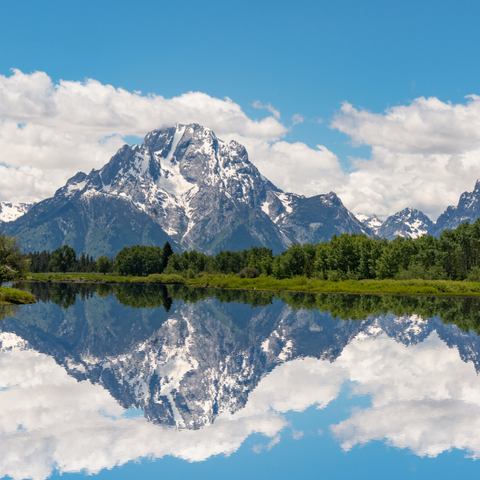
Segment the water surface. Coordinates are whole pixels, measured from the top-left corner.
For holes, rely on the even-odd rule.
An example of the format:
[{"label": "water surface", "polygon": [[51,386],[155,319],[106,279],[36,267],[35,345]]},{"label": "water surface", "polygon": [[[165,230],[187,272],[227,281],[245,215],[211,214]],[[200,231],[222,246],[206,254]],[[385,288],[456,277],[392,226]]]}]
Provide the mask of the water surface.
[{"label": "water surface", "polygon": [[38,297],[39,303],[2,311],[0,323],[0,477],[36,479],[78,477],[93,473],[98,478],[281,478],[365,478],[446,477],[474,474],[480,470],[480,407],[479,354],[480,302],[476,299],[334,295],[280,294],[218,291],[154,285],[21,284]]}]

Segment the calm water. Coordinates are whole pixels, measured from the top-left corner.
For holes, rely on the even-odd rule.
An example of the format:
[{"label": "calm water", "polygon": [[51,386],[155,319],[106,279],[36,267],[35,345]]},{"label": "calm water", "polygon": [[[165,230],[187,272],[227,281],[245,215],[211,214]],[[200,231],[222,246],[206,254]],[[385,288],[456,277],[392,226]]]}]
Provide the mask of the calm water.
[{"label": "calm water", "polygon": [[227,292],[159,286],[135,286],[28,284],[21,286],[38,296],[38,304],[0,311],[0,478],[83,478],[86,473],[100,479],[167,478],[185,479],[316,478],[447,478],[480,474],[480,379],[476,372],[480,369],[480,301],[473,299],[451,299],[327,295],[275,295],[250,292]]}]

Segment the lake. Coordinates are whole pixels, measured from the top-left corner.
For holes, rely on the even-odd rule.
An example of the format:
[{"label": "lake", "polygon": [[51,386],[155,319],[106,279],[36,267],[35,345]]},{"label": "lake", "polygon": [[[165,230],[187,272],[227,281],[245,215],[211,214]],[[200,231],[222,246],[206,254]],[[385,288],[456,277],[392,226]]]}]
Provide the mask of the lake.
[{"label": "lake", "polygon": [[297,294],[193,289],[180,286],[30,283],[16,285],[35,294],[39,303],[0,310],[0,478],[44,480],[48,478],[79,479],[91,474],[100,479],[160,478],[197,479],[367,478],[371,479],[446,478],[479,474],[480,448],[480,300],[467,298],[413,297]]}]

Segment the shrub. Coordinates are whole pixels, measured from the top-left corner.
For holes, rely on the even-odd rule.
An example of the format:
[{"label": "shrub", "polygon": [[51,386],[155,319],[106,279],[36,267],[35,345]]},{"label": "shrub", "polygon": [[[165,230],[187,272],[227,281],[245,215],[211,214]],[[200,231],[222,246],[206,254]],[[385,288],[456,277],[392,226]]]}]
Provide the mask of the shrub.
[{"label": "shrub", "polygon": [[338,282],[343,280],[341,273],[337,270],[332,270],[328,272],[328,276],[327,277],[328,281],[334,282]]},{"label": "shrub", "polygon": [[256,278],[260,276],[260,272],[255,268],[252,267],[248,267],[243,269],[237,274],[238,277],[243,278]]},{"label": "shrub", "polygon": [[480,267],[476,266],[473,266],[471,270],[466,279],[466,281],[471,282],[480,282]]},{"label": "shrub", "polygon": [[185,278],[180,275],[176,274],[152,274],[145,278],[146,283],[167,284],[186,284]]},{"label": "shrub", "polygon": [[163,280],[165,276],[163,273],[151,273],[146,279],[148,283],[164,283]]}]

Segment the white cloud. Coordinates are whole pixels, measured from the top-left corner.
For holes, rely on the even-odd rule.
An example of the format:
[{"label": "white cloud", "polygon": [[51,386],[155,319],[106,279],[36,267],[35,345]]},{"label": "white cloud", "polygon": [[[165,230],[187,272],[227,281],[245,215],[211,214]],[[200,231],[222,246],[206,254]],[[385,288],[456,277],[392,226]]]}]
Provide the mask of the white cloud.
[{"label": "white cloud", "polygon": [[460,193],[473,190],[475,180],[480,177],[480,167],[478,160],[480,153],[480,97],[471,95],[466,104],[443,103],[436,98],[418,98],[410,104],[389,108],[382,114],[376,114],[356,108],[345,102],[330,126],[350,136],[354,144],[372,146],[370,159],[354,159],[352,163],[353,171],[338,192],[348,208],[370,214],[388,215],[409,206],[422,210],[434,220],[448,205],[457,204]]},{"label": "white cloud", "polygon": [[263,174],[273,183],[286,191],[311,196],[338,190],[345,182],[345,175],[342,170],[338,158],[324,146],[318,144],[317,149],[313,149],[300,142],[292,143],[281,141],[270,143],[259,141],[255,139],[243,138],[243,142],[247,149],[250,158]]},{"label": "white cloud", "polygon": [[[250,159],[266,177],[283,190],[310,196],[335,191],[349,210],[386,216],[409,206],[422,210],[434,220],[449,204],[456,204],[460,193],[472,189],[475,181],[480,175],[478,160],[480,153],[480,96],[468,96],[466,104],[444,103],[435,98],[418,98],[410,104],[393,107],[380,114],[358,109],[345,102],[330,126],[350,136],[354,144],[371,146],[371,157],[351,159],[352,168],[349,173],[343,171],[337,156],[322,145],[312,148],[303,143],[292,143],[282,140],[289,129],[280,122],[280,112],[269,104],[253,103],[254,107],[267,109],[271,115],[259,121],[250,119],[230,98],[218,99],[200,92],[190,92],[168,99],[158,95],[143,95],[139,92],[131,92],[89,79],[83,82],[63,81],[55,83],[43,72],[28,74],[15,70],[10,76],[0,76],[0,200],[21,201],[37,201],[52,195],[71,176],[80,170],[86,171],[103,166],[124,142],[123,138],[129,135],[142,137],[151,130],[176,123],[198,123],[210,128],[223,140],[236,139],[247,147]],[[292,119],[293,124],[302,123],[304,117],[297,113]]]},{"label": "white cloud", "polygon": [[304,122],[305,119],[304,118],[301,114],[294,114],[292,118],[292,121],[293,125],[299,124]]},{"label": "white cloud", "polygon": [[392,151],[408,153],[443,154],[456,154],[472,150],[477,150],[480,146],[480,96],[470,95],[466,104],[458,104],[444,103],[435,97],[427,98],[421,97],[416,99],[408,106],[403,105],[389,108],[382,114],[376,114],[363,110],[359,110],[346,102],[342,105],[341,109],[332,122],[332,127],[337,129],[351,136],[353,141],[361,144],[373,146],[381,146]]},{"label": "white cloud", "polygon": [[278,121],[280,118],[280,112],[277,110],[269,103],[266,105],[264,105],[259,101],[258,100],[253,103],[253,107],[257,109],[264,109],[268,110]]},{"label": "white cloud", "polygon": [[[80,170],[86,171],[103,166],[123,143],[122,137],[129,135],[143,136],[151,130],[179,123],[198,123],[213,129],[220,138],[244,137],[263,142],[277,141],[289,130],[277,120],[278,112],[268,107],[274,115],[258,121],[249,119],[239,105],[228,98],[218,99],[199,92],[191,92],[169,99],[155,95],[144,96],[89,79],[84,82],[61,81],[56,85],[43,71],[27,75],[15,69],[10,76],[0,76],[0,164],[17,169],[7,168],[3,171],[3,183],[10,187],[1,190],[1,200],[24,201],[37,201],[53,194],[55,190],[63,186],[65,179]],[[32,186],[30,178],[36,176],[40,179]]]}]

